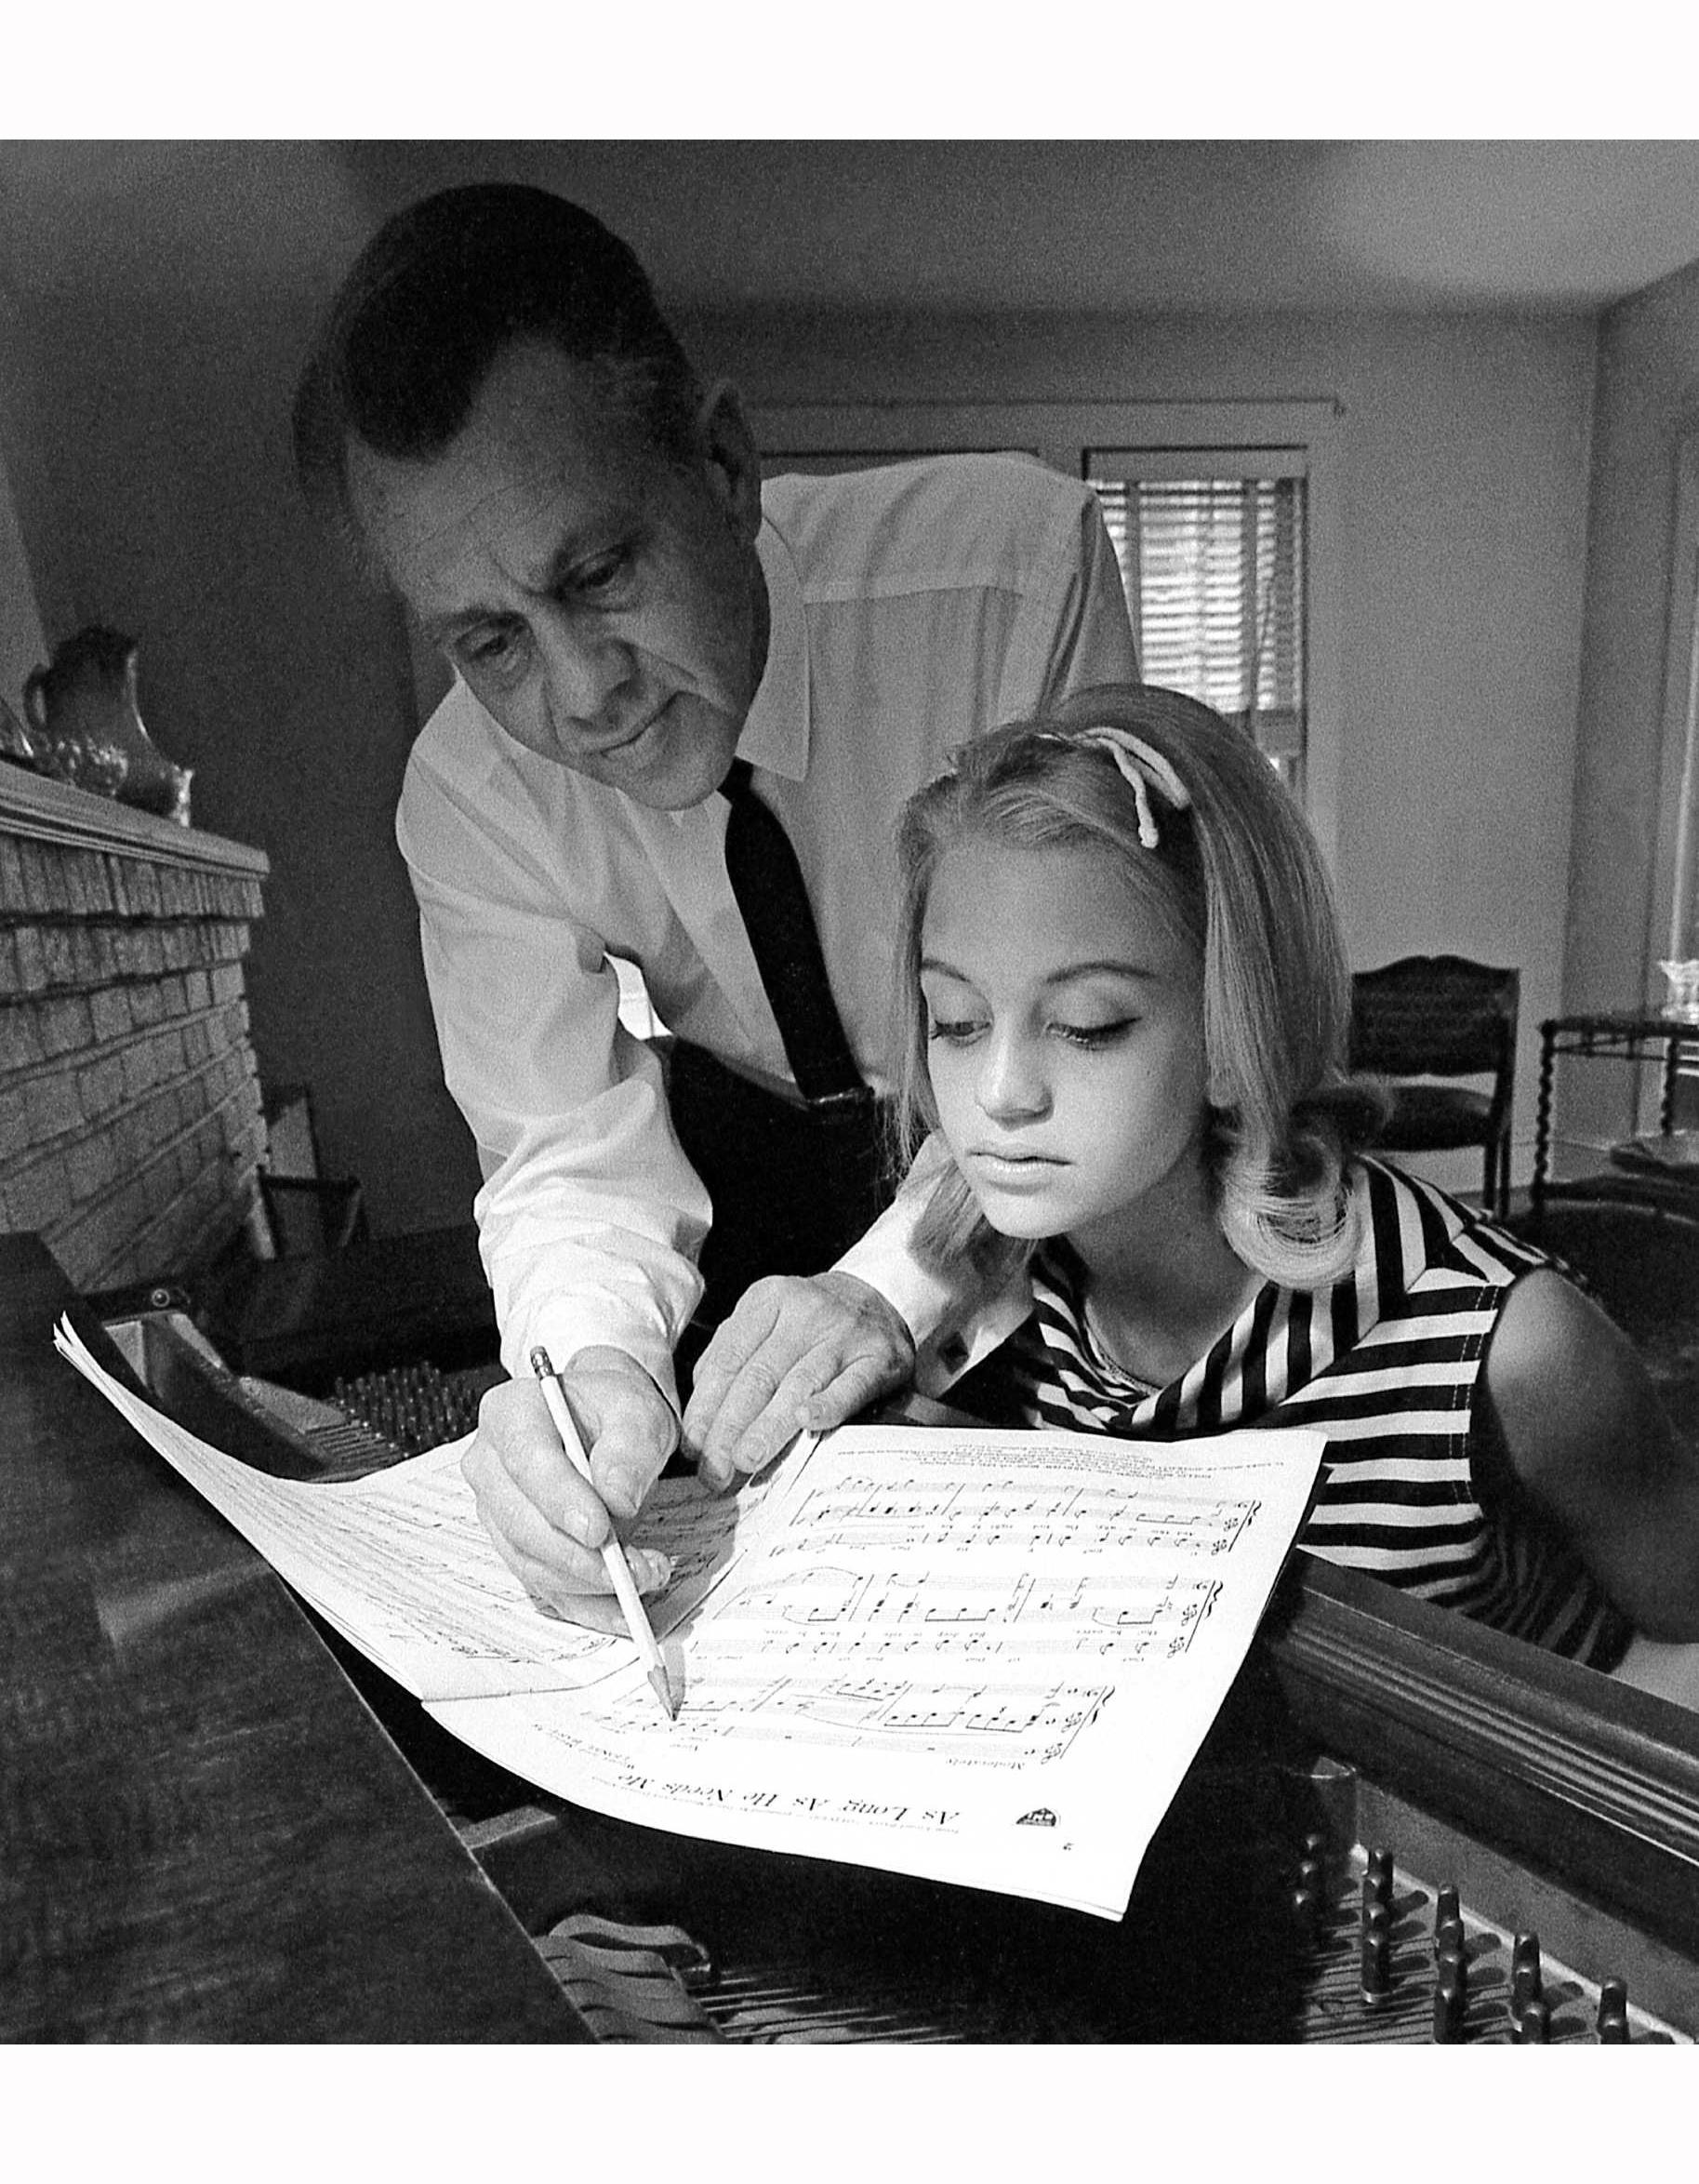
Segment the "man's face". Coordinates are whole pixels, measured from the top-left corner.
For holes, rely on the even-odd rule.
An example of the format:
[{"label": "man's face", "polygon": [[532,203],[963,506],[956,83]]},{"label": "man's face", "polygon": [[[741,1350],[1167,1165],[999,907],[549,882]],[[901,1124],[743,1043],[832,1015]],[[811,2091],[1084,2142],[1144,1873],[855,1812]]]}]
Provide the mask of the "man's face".
[{"label": "man's face", "polygon": [[632,423],[608,409],[585,369],[545,342],[511,347],[493,367],[465,429],[441,456],[418,461],[384,458],[351,441],[348,485],[361,530],[421,625],[503,728],[524,746],[657,809],[684,809],[714,792],[723,778],[765,661],[766,596],[753,543],[760,524],[759,471],[729,389],[710,393],[704,406],[699,458],[686,469],[669,462]]}]

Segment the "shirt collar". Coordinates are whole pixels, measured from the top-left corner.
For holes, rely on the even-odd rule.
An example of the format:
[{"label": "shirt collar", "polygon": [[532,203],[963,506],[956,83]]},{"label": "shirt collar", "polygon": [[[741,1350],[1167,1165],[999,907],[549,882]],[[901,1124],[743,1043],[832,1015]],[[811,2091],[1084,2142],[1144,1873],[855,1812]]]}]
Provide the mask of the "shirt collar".
[{"label": "shirt collar", "polygon": [[800,577],[788,544],[770,520],[763,518],[756,547],[767,593],[770,626],[765,667],[737,742],[737,754],[754,766],[799,782],[806,777],[810,744],[810,684],[807,634]]}]

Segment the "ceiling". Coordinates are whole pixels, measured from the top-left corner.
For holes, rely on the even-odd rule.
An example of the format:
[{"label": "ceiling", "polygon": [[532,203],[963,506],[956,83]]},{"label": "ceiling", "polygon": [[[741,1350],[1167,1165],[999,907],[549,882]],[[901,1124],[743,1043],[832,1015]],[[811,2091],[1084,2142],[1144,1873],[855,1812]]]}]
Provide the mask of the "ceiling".
[{"label": "ceiling", "polygon": [[1699,259],[1699,142],[1681,140],[37,140],[0,144],[0,268],[24,291],[297,283],[321,290],[379,217],[410,198],[449,182],[497,176],[536,180],[578,197],[631,240],[667,300],[692,308],[1058,311],[1440,309],[1598,310]]},{"label": "ceiling", "polygon": [[387,204],[439,184],[497,170],[556,183],[624,229],[665,292],[687,302],[1028,310],[1489,305],[1598,309],[1699,258],[1699,142],[1149,142],[951,140],[516,145],[382,143],[346,148]]}]

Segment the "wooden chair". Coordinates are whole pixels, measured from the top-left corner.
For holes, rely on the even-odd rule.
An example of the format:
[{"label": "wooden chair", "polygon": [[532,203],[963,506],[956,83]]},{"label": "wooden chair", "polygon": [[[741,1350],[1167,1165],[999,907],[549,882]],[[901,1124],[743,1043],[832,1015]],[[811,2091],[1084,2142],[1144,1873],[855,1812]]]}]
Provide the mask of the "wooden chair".
[{"label": "wooden chair", "polygon": [[1378,1144],[1389,1152],[1434,1152],[1480,1145],[1483,1150],[1482,1204],[1501,1216],[1508,1211],[1511,1120],[1520,995],[1520,972],[1443,954],[1406,957],[1353,978],[1350,1059],[1352,1069],[1387,1080],[1395,1104]]}]

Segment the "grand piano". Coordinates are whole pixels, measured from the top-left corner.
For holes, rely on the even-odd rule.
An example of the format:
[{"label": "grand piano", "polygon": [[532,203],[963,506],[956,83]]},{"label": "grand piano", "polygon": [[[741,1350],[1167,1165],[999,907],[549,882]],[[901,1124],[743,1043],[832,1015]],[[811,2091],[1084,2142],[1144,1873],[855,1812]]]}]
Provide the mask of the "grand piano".
[{"label": "grand piano", "polygon": [[[0,1238],[0,2036],[11,2042],[588,2042],[596,2040],[1322,2041],[1690,2040],[1699,2029],[1699,1717],[1297,1554],[1241,1676],[1148,1858],[1121,1924],[809,1859],[745,1852],[604,1820],[540,1793],[466,1751],[338,1640],[52,1350],[50,1326],[62,1311],[112,1371],[134,1362],[35,1238]],[[595,1965],[640,1967],[664,2003],[647,2017],[603,2006]],[[1439,1993],[1445,1888],[1456,1889],[1467,1970],[1465,2000]],[[359,1308],[360,1262],[340,1270],[326,1354],[346,1367]],[[288,1462],[249,1410],[231,1411],[223,1444],[263,1464]],[[1515,2000],[1517,1942],[1538,1937],[1546,2002],[1531,2016]],[[310,1361],[311,1341],[286,1356],[249,1326],[256,1363],[285,1373]],[[164,1288],[127,1310],[172,1315],[185,1300]],[[192,1427],[219,1439],[202,1384]]]}]

